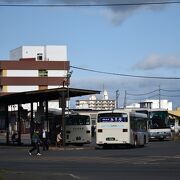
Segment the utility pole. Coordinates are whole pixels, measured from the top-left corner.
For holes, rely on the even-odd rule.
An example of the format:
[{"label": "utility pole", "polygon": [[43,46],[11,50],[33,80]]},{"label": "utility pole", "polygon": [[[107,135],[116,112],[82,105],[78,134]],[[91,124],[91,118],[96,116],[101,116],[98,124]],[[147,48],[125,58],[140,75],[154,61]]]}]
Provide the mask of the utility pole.
[{"label": "utility pole", "polygon": [[161,107],[161,93],[160,84],[159,87],[159,110]]},{"label": "utility pole", "polygon": [[68,71],[67,76],[67,103],[68,113],[69,115],[70,103],[70,98],[69,91],[70,79],[73,72],[74,71]]},{"label": "utility pole", "polygon": [[116,90],[116,109],[118,109],[118,105],[119,97],[119,90]]},{"label": "utility pole", "polygon": [[126,108],[127,100],[127,96],[126,98],[127,94],[126,90],[125,90],[124,103],[124,108]]},{"label": "utility pole", "polygon": [[116,90],[116,109],[118,109],[118,105],[119,95],[119,90]]}]

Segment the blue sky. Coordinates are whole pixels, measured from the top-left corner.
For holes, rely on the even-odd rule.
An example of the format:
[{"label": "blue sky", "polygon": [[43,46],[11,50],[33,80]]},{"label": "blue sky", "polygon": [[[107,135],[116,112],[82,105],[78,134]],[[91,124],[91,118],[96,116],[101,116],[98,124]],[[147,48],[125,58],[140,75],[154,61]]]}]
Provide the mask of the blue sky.
[{"label": "blue sky", "polygon": [[[0,59],[8,59],[10,50],[23,45],[67,45],[68,49],[68,59],[71,65],[90,69],[116,73],[138,75],[145,76],[180,77],[180,23],[179,19],[180,15],[180,4],[168,4],[170,5],[138,6],[104,7],[10,7],[0,7],[0,20],[1,24],[0,37]],[[180,80],[166,80],[154,79],[132,78],[100,74],[74,69],[71,80],[71,87],[103,90],[103,87],[108,90],[110,98],[114,99],[116,90],[120,91],[119,104],[122,105],[124,100],[124,91],[136,94],[146,93],[158,89],[159,84],[162,89],[169,90],[180,90]],[[172,92],[162,91],[162,99],[168,99],[174,103],[174,107],[180,106],[180,97],[169,97],[172,96],[180,96],[180,91]],[[84,2],[80,0],[74,1],[69,0],[55,1],[24,1],[30,4],[38,2],[39,3],[65,3],[67,4]],[[128,0],[112,0],[111,3],[136,2],[147,2],[149,1],[136,0],[132,1]],[[11,1],[5,0],[1,0],[0,4],[24,3],[22,0],[15,0]],[[90,0],[85,2],[92,3],[102,2],[106,3],[111,1]],[[141,97],[127,97],[129,103],[134,102],[130,99],[139,98]],[[154,94],[149,94],[150,96],[154,95],[154,99],[159,98]],[[142,95],[142,99],[147,97]],[[158,2],[154,0],[150,2]]]}]

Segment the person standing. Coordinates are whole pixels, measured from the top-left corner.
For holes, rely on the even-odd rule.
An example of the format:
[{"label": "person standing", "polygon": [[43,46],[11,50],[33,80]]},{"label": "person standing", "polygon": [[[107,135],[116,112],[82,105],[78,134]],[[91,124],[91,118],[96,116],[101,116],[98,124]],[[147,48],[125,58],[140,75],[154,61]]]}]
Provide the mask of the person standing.
[{"label": "person standing", "polygon": [[18,136],[17,138],[18,135],[15,131],[12,135],[11,139],[14,145],[15,142],[18,142]]},{"label": "person standing", "polygon": [[29,150],[29,155],[33,155],[32,154],[33,151],[37,150],[37,154],[38,156],[41,155],[40,152],[40,147],[39,149],[40,143],[40,139],[38,131],[34,131],[33,135],[32,136],[32,143],[33,147]]},{"label": "person standing", "polygon": [[43,151],[50,149],[49,148],[48,135],[47,131],[44,129],[43,129],[41,138],[42,140]]},{"label": "person standing", "polygon": [[61,147],[62,145],[62,136],[60,131],[57,135],[56,140],[56,145],[57,147]]}]

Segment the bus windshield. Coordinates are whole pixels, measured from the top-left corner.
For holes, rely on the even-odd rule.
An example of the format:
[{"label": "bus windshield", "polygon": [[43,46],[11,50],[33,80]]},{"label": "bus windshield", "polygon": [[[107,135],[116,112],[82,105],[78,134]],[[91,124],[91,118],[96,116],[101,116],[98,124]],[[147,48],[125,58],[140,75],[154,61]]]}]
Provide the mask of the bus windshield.
[{"label": "bus windshield", "polygon": [[98,114],[98,122],[128,122],[128,117],[127,113],[101,113],[103,114]]},{"label": "bus windshield", "polygon": [[151,111],[153,112],[149,112],[149,116],[150,122],[149,121],[150,125],[149,123],[151,129],[156,129],[165,128],[169,128],[170,126],[168,115],[168,112],[166,111]]},{"label": "bus windshield", "polygon": [[90,117],[85,115],[68,115],[70,116],[66,116],[65,119],[66,125],[90,125]]}]

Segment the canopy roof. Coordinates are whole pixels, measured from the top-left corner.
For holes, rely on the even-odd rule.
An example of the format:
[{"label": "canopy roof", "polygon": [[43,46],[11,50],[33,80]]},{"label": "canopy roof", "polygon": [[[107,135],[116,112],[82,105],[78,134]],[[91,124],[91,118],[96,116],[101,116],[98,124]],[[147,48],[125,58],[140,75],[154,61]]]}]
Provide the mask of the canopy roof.
[{"label": "canopy roof", "polygon": [[68,98],[80,96],[95,94],[100,94],[100,91],[94,90],[80,89],[72,88],[68,88],[64,87],[62,88],[48,89],[44,90],[30,91],[26,92],[14,93],[3,95],[0,96],[0,104],[2,105],[6,104],[9,105],[18,104],[22,104],[36,102],[53,100],[57,100],[62,97]]},{"label": "canopy roof", "polygon": [[168,111],[169,114],[173,116],[178,117],[180,118],[180,110],[176,110],[174,111]]}]

